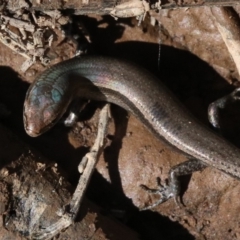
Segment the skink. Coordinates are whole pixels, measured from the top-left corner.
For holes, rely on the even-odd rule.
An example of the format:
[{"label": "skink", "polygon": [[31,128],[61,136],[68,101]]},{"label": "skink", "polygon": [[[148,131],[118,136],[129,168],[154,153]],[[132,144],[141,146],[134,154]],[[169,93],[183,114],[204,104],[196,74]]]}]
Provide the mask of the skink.
[{"label": "skink", "polygon": [[135,64],[124,61],[111,58],[92,56],[82,56],[84,57],[75,58],[62,62],[52,67],[41,74],[30,87],[27,93],[24,105],[24,123],[26,132],[31,136],[35,137],[50,129],[63,115],[74,98],[82,98],[110,102],[120,106],[134,114],[154,135],[180,150],[189,156],[192,160],[173,168],[169,174],[169,185],[159,190],[162,196],[157,205],[171,197],[177,198],[179,191],[177,176],[187,174],[203,168],[208,165],[216,168],[236,177],[240,178],[240,150],[198,122],[159,80],[153,75]]}]

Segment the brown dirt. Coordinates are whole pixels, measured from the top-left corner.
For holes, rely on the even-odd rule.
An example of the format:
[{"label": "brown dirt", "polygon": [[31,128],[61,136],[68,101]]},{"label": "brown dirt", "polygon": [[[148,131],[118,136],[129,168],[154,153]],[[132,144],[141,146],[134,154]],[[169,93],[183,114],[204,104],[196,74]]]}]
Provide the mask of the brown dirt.
[{"label": "brown dirt", "polygon": [[[116,106],[112,106],[113,118],[109,132],[109,145],[102,156],[87,192],[87,197],[102,207],[106,216],[116,218],[139,233],[143,239],[239,239],[239,204],[240,186],[239,182],[215,169],[209,168],[201,172],[194,173],[191,178],[183,178],[183,199],[186,209],[178,209],[173,200],[167,202],[157,207],[152,211],[138,212],[139,208],[151,203],[152,199],[138,185],[144,184],[152,187],[156,186],[155,179],[159,176],[165,180],[170,167],[186,160],[184,156],[168,148],[156,139],[144,128],[140,122]],[[76,17],[75,21],[81,19],[89,31],[92,42],[92,51],[99,54],[123,57],[138,63],[158,75],[162,80],[198,119],[207,124],[207,106],[214,100],[229,92],[233,87],[229,84],[238,85],[238,76],[233,62],[211,18],[211,14],[208,8],[195,8],[197,9],[167,10],[152,14],[161,21],[161,31],[160,36],[162,45],[159,53],[159,26],[150,26],[148,17],[139,28],[135,19],[114,20],[110,16],[99,18],[93,16]],[[59,124],[49,132],[38,138],[34,139],[27,136],[24,132],[22,121],[22,109],[25,93],[28,85],[43,68],[39,65],[35,65],[24,74],[19,71],[23,58],[14,53],[5,46],[0,45],[0,62],[2,74],[0,76],[0,102],[6,105],[11,112],[10,117],[2,120],[2,124],[9,128],[21,139],[36,149],[49,159],[58,163],[66,172],[67,178],[74,186],[78,180],[77,165],[82,156],[87,152],[93,141],[96,133],[98,111],[93,115],[94,110],[101,105],[93,102],[83,116],[84,124],[79,124],[72,129],[68,129]],[[74,50],[73,43],[65,42],[53,47],[52,52],[59,56],[55,62],[72,56]],[[239,147],[238,130],[234,130],[235,135],[230,137]],[[15,148],[11,151],[2,144],[1,152],[8,156]],[[6,190],[3,186],[0,190],[4,196]],[[160,53],[160,65],[158,66],[158,57]]]}]

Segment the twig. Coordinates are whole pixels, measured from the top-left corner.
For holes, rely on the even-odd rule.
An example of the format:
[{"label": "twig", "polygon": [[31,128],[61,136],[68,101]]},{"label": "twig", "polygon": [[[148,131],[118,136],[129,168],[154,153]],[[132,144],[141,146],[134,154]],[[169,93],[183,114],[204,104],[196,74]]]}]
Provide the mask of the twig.
[{"label": "twig", "polygon": [[228,49],[229,53],[230,53],[238,71],[240,77],[240,28],[239,19],[236,15],[232,8],[228,7],[212,7],[211,10],[215,20],[216,25]]},{"label": "twig", "polygon": [[[130,16],[136,16],[136,12],[137,12],[143,8],[139,9],[139,4],[142,4],[140,0],[136,5],[136,7],[133,5],[132,7],[132,0],[118,0],[120,1],[113,0],[97,1],[98,4],[94,1],[83,0],[85,1],[67,0],[69,1],[61,1],[61,5],[59,1],[55,3],[50,4],[46,1],[43,1],[40,5],[33,1],[32,2],[31,9],[41,11],[60,9],[67,9],[74,10],[74,14],[79,15],[92,14],[96,14],[103,15],[110,14],[111,11],[115,11],[118,7],[118,5],[124,5],[129,7],[125,9],[130,15],[131,10],[133,14]],[[240,0],[152,0],[146,1],[151,7],[151,9],[173,9],[186,7],[193,8],[191,7],[212,6],[232,6],[240,4]]]},{"label": "twig", "polygon": [[26,30],[26,31],[33,32],[35,31],[35,26],[32,24],[28,22],[21,20],[13,18],[11,18],[7,16],[1,15],[1,18],[8,22],[9,25],[19,28],[22,28]]},{"label": "twig", "polygon": [[79,168],[80,172],[83,171],[76,189],[74,193],[71,202],[67,207],[70,209],[66,209],[66,211],[56,223],[34,234],[33,239],[46,239],[44,240],[50,239],[64,229],[70,226],[74,221],[76,217],[78,212],[85,192],[89,182],[92,174],[95,168],[96,164],[103,149],[105,144],[105,138],[107,131],[108,124],[110,116],[109,113],[109,104],[106,104],[102,110],[99,117],[98,131],[96,139],[94,144],[90,150],[90,152],[86,154],[83,158],[81,163],[79,164]]},{"label": "twig", "polygon": [[166,1],[162,1],[161,5],[161,9],[175,9],[187,7],[188,8],[198,7],[209,6],[234,6],[240,4],[239,0],[192,0],[191,2],[191,0],[184,2],[186,1],[172,0],[168,0]]}]

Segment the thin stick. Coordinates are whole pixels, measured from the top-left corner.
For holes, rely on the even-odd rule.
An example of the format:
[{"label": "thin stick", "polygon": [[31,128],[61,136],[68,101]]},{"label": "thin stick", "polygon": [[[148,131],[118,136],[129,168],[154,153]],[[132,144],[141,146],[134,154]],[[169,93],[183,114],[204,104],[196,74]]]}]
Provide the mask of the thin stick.
[{"label": "thin stick", "polygon": [[106,104],[100,113],[99,119],[98,130],[97,136],[94,144],[88,153],[83,157],[82,162],[84,162],[84,166],[81,162],[79,165],[80,172],[84,168],[78,184],[71,201],[69,205],[68,204],[69,209],[65,212],[57,222],[46,228],[38,232],[33,235],[33,239],[39,239],[37,240],[43,239],[45,240],[53,238],[57,234],[64,229],[70,226],[74,221],[76,217],[78,212],[85,192],[100,155],[104,147],[105,143],[105,139],[107,132],[108,123],[110,118],[109,109],[109,104]]},{"label": "thin stick", "polygon": [[223,40],[225,43],[238,71],[240,77],[240,29],[239,18],[231,7],[212,7],[211,10],[215,20],[216,25],[221,35]]},{"label": "thin stick", "polygon": [[185,7],[190,8],[194,7],[213,6],[234,6],[240,4],[239,0],[198,0],[190,1],[192,0],[187,1],[187,3],[183,1],[173,0],[162,0],[161,3],[161,9],[176,9]]}]

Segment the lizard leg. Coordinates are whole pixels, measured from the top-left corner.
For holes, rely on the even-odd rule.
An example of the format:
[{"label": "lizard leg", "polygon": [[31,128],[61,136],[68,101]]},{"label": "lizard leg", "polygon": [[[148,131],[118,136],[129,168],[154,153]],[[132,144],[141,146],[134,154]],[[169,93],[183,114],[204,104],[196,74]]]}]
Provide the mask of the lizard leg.
[{"label": "lizard leg", "polygon": [[166,201],[171,198],[174,198],[175,201],[178,206],[180,206],[179,198],[180,190],[180,183],[178,177],[181,176],[190,174],[196,171],[200,171],[206,167],[206,165],[200,161],[196,159],[193,159],[179,164],[175,166],[170,169],[169,174],[168,182],[163,185],[158,180],[158,188],[156,189],[151,189],[145,186],[146,185],[141,185],[141,187],[149,193],[152,194],[157,194],[161,196],[159,200],[151,205],[148,206],[141,209],[142,210],[146,210],[151,209],[156,206]]},{"label": "lizard leg", "polygon": [[75,99],[71,104],[69,112],[67,118],[64,119],[64,125],[68,127],[72,127],[77,122],[79,115],[81,112],[86,106],[89,102],[90,101],[86,100],[78,98],[79,99]]},{"label": "lizard leg", "polygon": [[231,93],[215,101],[209,105],[208,110],[208,118],[210,123],[214,128],[219,129],[220,129],[220,123],[219,116],[220,110],[226,108],[227,105],[236,101],[240,100],[240,88],[237,88]]}]

